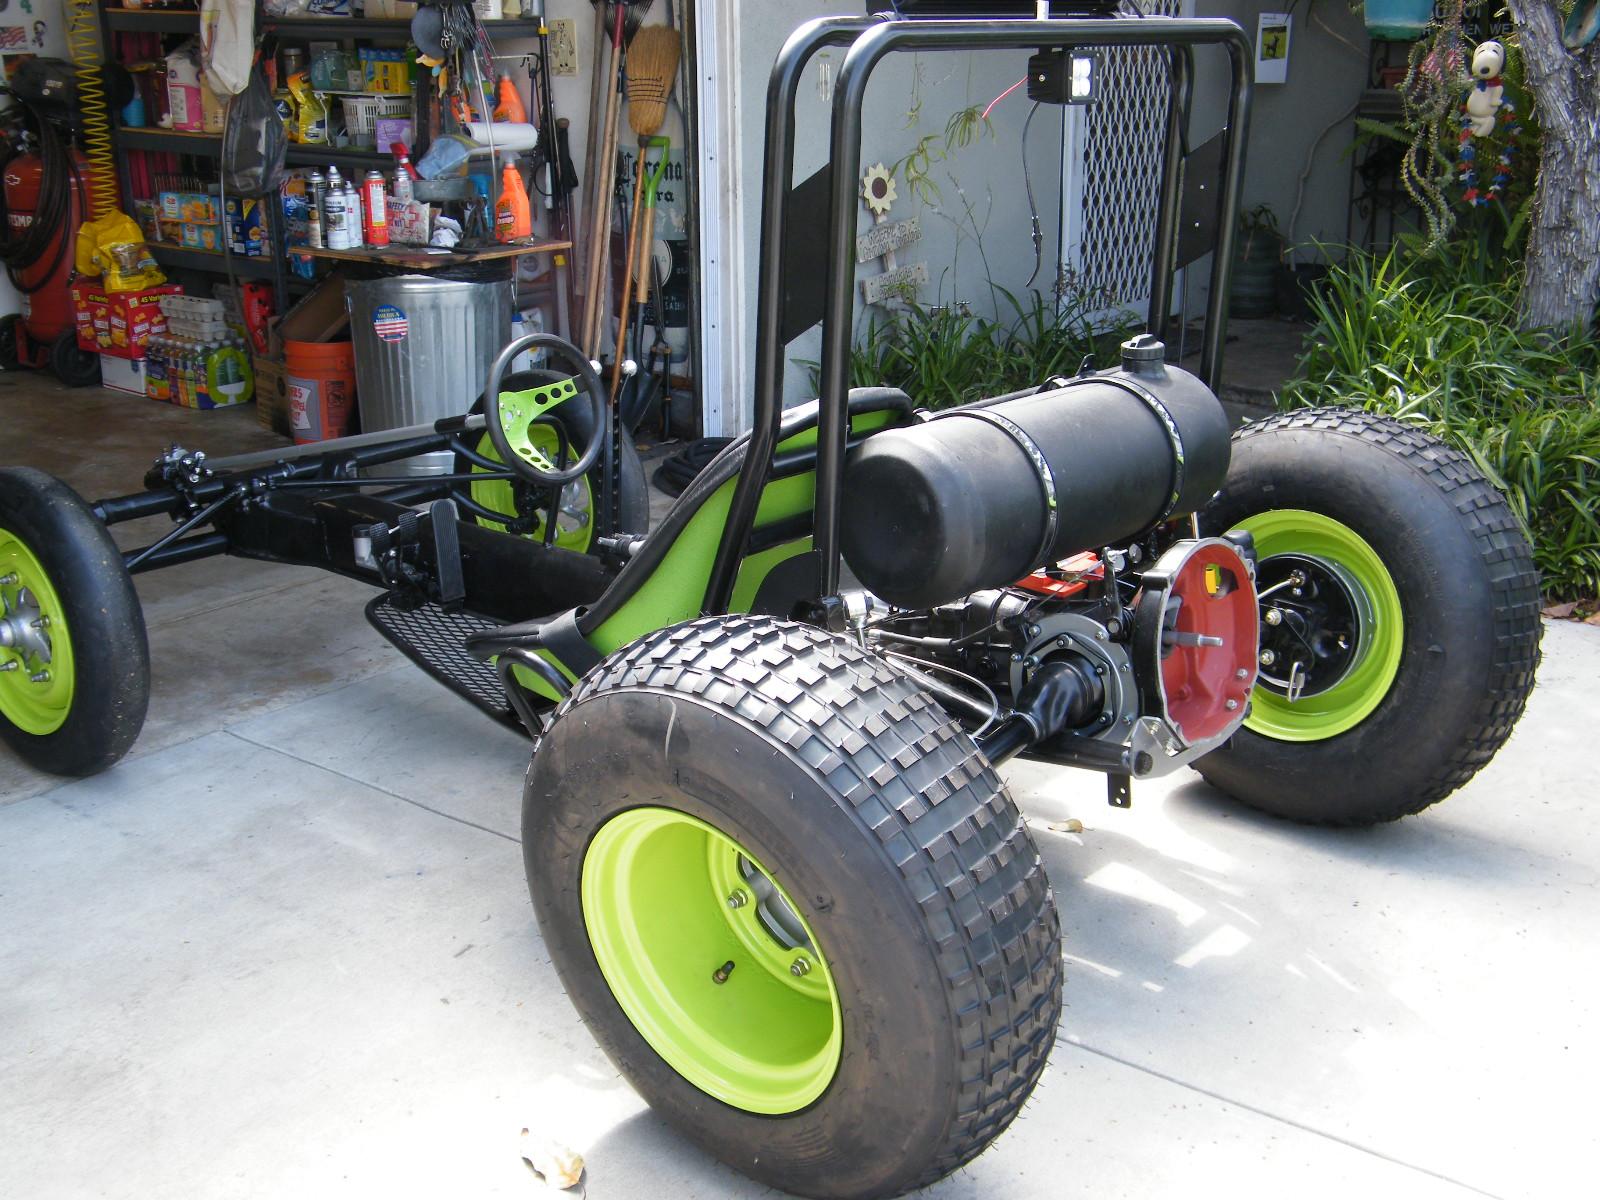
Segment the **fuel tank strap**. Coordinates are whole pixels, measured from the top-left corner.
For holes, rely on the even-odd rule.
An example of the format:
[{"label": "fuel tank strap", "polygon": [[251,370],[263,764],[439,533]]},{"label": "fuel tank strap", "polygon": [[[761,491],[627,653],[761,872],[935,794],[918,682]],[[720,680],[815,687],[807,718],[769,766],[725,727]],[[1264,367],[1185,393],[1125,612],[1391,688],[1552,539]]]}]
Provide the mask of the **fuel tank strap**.
[{"label": "fuel tank strap", "polygon": [[1057,491],[1053,473],[1040,447],[1027,433],[1014,422],[990,409],[971,408],[954,410],[938,414],[935,419],[958,417],[974,418],[985,421],[1006,434],[1023,450],[1033,464],[1043,492],[1046,505],[1046,519],[1044,533],[1033,560],[1036,565],[1046,560],[1055,544],[1058,524],[1058,504]]},{"label": "fuel tank strap", "polygon": [[1173,469],[1169,494],[1161,513],[1151,522],[1150,529],[1160,525],[1171,517],[1178,504],[1185,482],[1185,450],[1180,430],[1168,407],[1153,393],[1124,374],[1109,373],[1093,376],[1094,381],[1118,387],[1139,399],[1158,418],[1169,440],[1173,456]]}]

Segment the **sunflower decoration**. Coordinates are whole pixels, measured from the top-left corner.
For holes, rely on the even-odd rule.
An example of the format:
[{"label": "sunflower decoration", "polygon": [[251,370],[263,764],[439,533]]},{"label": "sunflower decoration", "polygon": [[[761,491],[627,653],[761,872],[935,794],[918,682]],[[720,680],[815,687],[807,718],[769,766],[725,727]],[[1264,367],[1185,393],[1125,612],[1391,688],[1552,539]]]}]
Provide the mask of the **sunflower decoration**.
[{"label": "sunflower decoration", "polygon": [[880,218],[886,215],[897,197],[896,183],[892,174],[881,162],[867,169],[862,178],[862,196],[867,207],[875,216]]}]

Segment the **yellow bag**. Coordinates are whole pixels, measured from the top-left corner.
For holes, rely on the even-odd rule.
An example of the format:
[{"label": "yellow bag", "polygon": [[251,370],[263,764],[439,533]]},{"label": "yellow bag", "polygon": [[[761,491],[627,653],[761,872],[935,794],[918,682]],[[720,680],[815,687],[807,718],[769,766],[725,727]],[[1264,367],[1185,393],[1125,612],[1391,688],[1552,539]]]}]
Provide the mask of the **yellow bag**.
[{"label": "yellow bag", "polygon": [[84,223],[78,233],[75,261],[77,274],[89,277],[102,276],[106,292],[140,291],[166,283],[166,278],[152,257],[137,223],[125,213],[116,212]]}]

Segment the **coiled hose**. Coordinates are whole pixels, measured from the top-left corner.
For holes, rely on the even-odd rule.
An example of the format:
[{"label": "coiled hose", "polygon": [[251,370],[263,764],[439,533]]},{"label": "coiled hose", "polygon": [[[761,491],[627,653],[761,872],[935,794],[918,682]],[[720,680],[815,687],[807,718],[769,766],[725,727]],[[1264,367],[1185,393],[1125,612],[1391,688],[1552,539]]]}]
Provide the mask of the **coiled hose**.
[{"label": "coiled hose", "polygon": [[78,102],[86,156],[89,162],[89,205],[91,218],[99,219],[120,209],[120,195],[103,72],[96,0],[72,0],[66,33],[69,55],[76,70]]},{"label": "coiled hose", "polygon": [[[0,258],[13,284],[20,292],[29,293],[36,291],[55,276],[56,270],[74,242],[75,231],[63,232],[71,217],[71,192],[78,170],[70,144],[57,127],[26,105],[39,131],[39,151],[42,162],[42,173],[36,208],[30,223],[22,227],[17,237],[0,188],[0,229],[5,235],[0,241]],[[0,175],[23,151],[20,140],[11,143],[11,151],[0,165]],[[23,282],[23,273],[33,271],[48,253],[51,257],[48,266],[35,272],[34,283]]]}]

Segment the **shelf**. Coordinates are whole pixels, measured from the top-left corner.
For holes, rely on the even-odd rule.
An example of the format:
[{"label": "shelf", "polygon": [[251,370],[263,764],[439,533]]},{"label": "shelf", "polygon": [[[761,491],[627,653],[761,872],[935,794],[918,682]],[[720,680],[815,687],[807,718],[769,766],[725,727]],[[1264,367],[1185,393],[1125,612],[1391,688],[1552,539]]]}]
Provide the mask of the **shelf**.
[{"label": "shelf", "polygon": [[325,166],[329,164],[353,164],[370,169],[375,167],[392,168],[394,163],[393,155],[387,151],[373,149],[305,144],[291,144],[286,150],[286,163],[290,166]]},{"label": "shelf", "polygon": [[[273,29],[281,35],[311,38],[321,37],[342,38],[396,38],[409,40],[411,22],[409,18],[394,19],[338,17],[279,17],[263,16],[260,20],[261,29]],[[482,21],[483,27],[491,39],[498,37],[537,39],[539,27],[538,20],[502,20]]]},{"label": "shelf", "polygon": [[[148,247],[158,263],[176,268],[196,270],[225,275],[228,266],[222,253],[178,246],[160,242],[148,242]],[[276,274],[273,260],[268,257],[251,258],[233,254],[231,261],[234,274],[244,277],[272,280]]]},{"label": "shelf", "polygon": [[195,33],[198,28],[199,14],[197,10],[173,10],[106,8],[104,12],[107,25],[112,31],[121,32],[179,33]]},{"label": "shelf", "polygon": [[129,150],[161,151],[212,157],[220,156],[222,136],[218,134],[176,131],[154,127],[123,127],[115,130],[113,136],[118,145]]},{"label": "shelf", "polygon": [[571,242],[531,239],[525,242],[509,243],[462,250],[447,250],[427,247],[397,246],[340,250],[302,246],[290,248],[289,254],[297,257],[359,263],[424,271],[570,249]]}]

